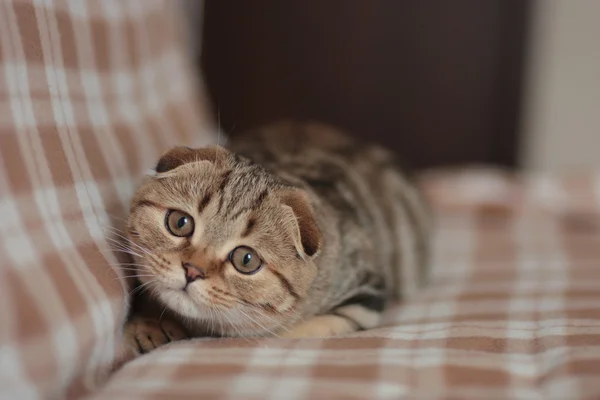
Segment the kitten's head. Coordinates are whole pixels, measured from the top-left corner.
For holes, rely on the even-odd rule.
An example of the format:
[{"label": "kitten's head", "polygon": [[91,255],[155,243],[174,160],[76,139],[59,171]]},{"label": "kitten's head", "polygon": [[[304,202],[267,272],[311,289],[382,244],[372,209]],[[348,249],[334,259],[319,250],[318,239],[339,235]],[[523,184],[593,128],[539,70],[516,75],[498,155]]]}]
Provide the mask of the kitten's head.
[{"label": "kitten's head", "polygon": [[305,191],[286,184],[259,166],[220,146],[198,149],[178,147],[165,154],[156,165],[156,175],[147,177],[135,194],[127,224],[128,233],[137,259],[137,274],[142,283],[168,307],[189,319],[204,320],[206,325],[224,335],[258,335],[272,333],[285,325],[296,313],[295,306],[302,301],[317,273],[314,257],[320,248],[321,235]]}]

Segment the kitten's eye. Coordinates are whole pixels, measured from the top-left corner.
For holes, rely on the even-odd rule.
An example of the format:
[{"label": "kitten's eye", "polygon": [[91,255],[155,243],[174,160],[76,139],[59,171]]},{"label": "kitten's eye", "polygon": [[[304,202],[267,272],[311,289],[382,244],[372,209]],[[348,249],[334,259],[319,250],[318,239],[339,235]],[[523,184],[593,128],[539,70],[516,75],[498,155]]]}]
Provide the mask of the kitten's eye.
[{"label": "kitten's eye", "polygon": [[166,216],[165,221],[165,225],[168,231],[173,235],[179,237],[188,237],[192,235],[194,231],[194,222],[193,218],[189,215],[181,211],[175,210],[169,210]]},{"label": "kitten's eye", "polygon": [[262,266],[262,261],[253,249],[243,246],[241,246],[236,248],[231,252],[229,257],[231,262],[236,269],[241,273],[246,274],[252,274],[258,271]]}]

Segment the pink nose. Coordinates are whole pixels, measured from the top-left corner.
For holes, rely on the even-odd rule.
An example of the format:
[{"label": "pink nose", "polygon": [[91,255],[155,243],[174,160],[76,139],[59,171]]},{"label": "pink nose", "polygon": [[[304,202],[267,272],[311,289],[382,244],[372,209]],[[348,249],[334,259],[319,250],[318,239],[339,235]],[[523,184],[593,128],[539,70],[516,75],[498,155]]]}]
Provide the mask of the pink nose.
[{"label": "pink nose", "polygon": [[204,271],[200,268],[190,263],[185,262],[187,263],[182,263],[182,266],[184,270],[187,282],[190,283],[198,279],[205,279],[206,275]]}]

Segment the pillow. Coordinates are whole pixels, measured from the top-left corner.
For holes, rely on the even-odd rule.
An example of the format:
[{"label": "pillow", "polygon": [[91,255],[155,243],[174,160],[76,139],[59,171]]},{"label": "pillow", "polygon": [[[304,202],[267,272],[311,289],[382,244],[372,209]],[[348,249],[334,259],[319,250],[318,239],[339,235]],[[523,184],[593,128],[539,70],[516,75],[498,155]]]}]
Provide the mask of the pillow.
[{"label": "pillow", "polygon": [[181,40],[175,6],[179,2],[147,0],[29,1],[7,0],[0,4],[0,398],[75,397],[92,391],[104,382],[114,361],[127,308],[127,292],[117,266],[126,259],[119,256],[116,243],[127,212],[129,199],[144,172],[153,165],[163,151],[177,144],[200,146],[214,141],[201,86],[193,77],[186,45]]}]

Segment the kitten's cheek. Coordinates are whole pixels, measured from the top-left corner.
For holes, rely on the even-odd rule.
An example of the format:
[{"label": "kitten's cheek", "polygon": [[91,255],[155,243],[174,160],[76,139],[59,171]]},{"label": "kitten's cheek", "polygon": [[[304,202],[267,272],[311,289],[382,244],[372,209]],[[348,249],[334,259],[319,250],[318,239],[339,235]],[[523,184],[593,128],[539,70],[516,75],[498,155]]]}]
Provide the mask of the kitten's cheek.
[{"label": "kitten's cheek", "polygon": [[281,298],[285,299],[280,303],[278,308],[280,313],[281,312],[285,312],[289,310],[295,305],[296,301],[294,297],[288,295]]},{"label": "kitten's cheek", "polygon": [[208,296],[204,288],[200,285],[189,285],[185,291],[183,291],[182,295],[190,300],[194,303],[201,306],[205,306],[206,301],[204,299]]}]

